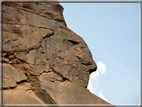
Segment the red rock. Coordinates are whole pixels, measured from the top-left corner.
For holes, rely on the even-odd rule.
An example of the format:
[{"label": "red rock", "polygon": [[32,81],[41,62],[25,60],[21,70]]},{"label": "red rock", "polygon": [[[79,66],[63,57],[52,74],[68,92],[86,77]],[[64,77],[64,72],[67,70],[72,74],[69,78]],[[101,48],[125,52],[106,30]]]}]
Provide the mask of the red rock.
[{"label": "red rock", "polygon": [[63,7],[58,3],[49,2],[45,3],[25,3],[3,2],[3,58],[3,103],[6,104],[111,104],[91,93],[87,88],[88,83],[89,79],[89,75],[97,69],[97,64],[92,60],[92,55],[87,45],[82,38],[69,29],[67,26],[63,16]]}]

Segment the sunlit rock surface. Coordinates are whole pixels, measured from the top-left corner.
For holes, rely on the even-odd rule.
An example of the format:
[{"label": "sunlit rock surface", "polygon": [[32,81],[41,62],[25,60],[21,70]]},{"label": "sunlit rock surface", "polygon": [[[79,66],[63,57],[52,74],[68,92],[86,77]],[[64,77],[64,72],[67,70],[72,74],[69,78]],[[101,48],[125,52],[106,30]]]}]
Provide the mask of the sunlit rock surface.
[{"label": "sunlit rock surface", "polygon": [[93,61],[91,53],[83,39],[68,28],[64,19],[63,14],[63,8],[58,2],[34,3],[20,3],[3,2],[2,4],[3,26],[3,51],[2,55],[3,59],[3,104],[109,104],[109,103],[93,94],[87,89],[90,74],[97,69],[96,63]]}]

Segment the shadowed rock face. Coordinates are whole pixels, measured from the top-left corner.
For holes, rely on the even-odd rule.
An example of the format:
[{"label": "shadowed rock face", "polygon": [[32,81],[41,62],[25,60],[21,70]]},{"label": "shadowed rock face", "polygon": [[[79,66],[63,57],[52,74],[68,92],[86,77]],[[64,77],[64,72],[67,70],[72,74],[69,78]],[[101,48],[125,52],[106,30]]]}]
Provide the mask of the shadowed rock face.
[{"label": "shadowed rock face", "polygon": [[49,2],[45,3],[15,3],[3,2],[3,50],[3,103],[6,104],[110,104],[88,91],[87,87],[90,73],[98,69],[94,61],[93,61],[91,53],[83,39],[68,28],[63,17],[63,7],[58,3],[53,3]]}]

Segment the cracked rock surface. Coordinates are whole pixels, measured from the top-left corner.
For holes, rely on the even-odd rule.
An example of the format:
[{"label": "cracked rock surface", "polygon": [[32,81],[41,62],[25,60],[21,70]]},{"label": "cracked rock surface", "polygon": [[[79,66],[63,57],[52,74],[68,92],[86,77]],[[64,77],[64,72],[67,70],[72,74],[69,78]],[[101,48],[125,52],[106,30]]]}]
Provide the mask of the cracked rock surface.
[{"label": "cracked rock surface", "polygon": [[63,16],[63,7],[58,3],[49,2],[43,3],[26,3],[2,2],[3,22],[3,56],[3,103],[6,104],[110,104],[90,92],[87,88],[88,83],[90,74],[97,69],[96,63],[93,61],[91,53],[88,47],[82,38],[69,29],[67,26]]}]

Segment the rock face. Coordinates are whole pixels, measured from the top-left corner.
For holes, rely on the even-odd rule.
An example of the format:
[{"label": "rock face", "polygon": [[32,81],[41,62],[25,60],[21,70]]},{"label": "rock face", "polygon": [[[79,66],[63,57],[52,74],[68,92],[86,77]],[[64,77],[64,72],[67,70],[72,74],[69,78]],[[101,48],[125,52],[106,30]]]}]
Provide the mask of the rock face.
[{"label": "rock face", "polygon": [[109,104],[109,103],[89,92],[87,88],[90,73],[98,69],[94,61],[93,61],[91,53],[83,39],[68,28],[64,19],[63,14],[63,7],[58,3],[49,2],[43,3],[18,3],[2,2],[3,16],[3,77],[3,104]]}]

